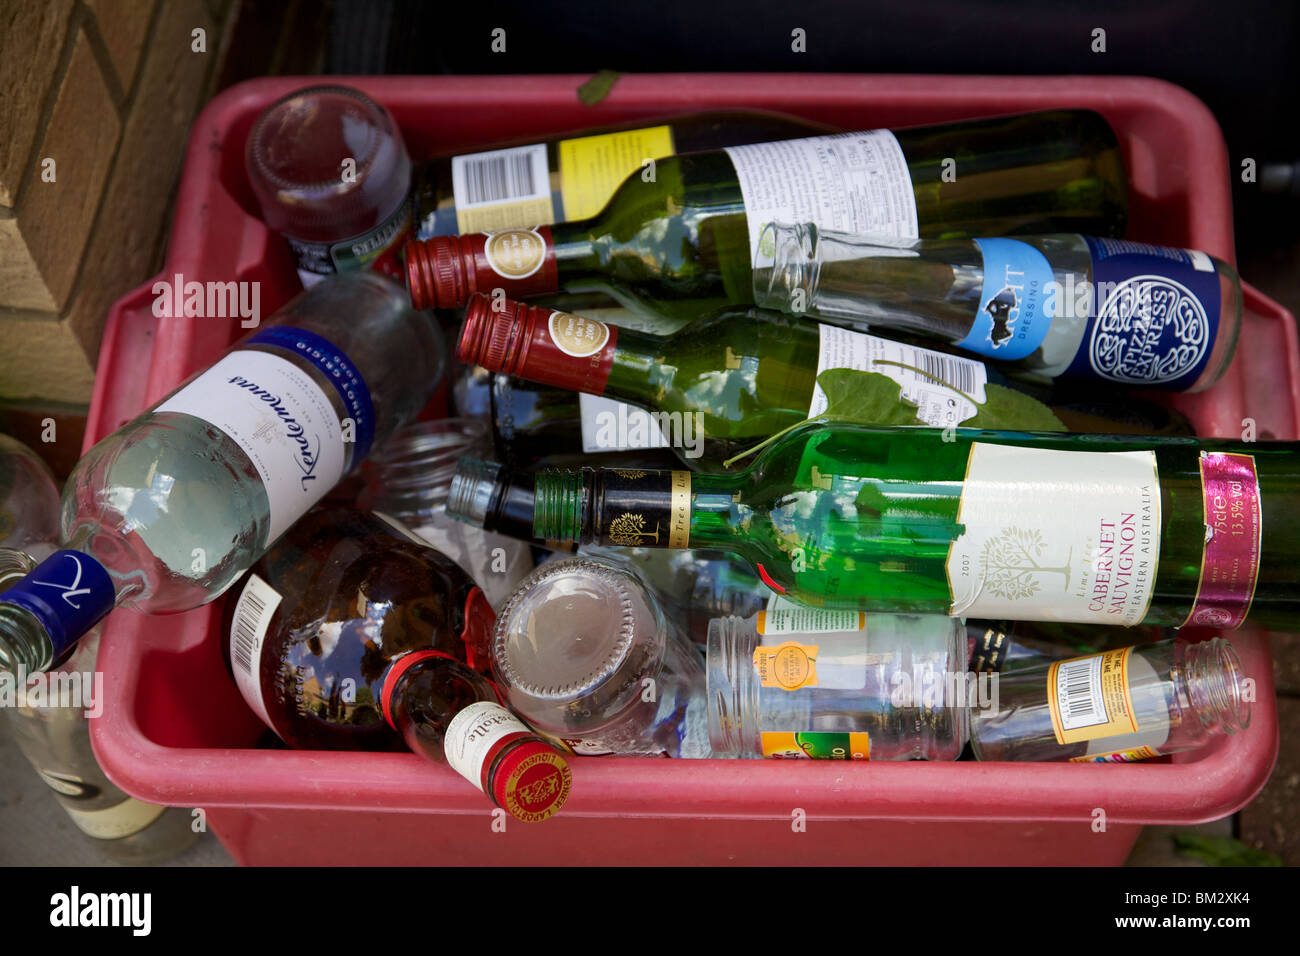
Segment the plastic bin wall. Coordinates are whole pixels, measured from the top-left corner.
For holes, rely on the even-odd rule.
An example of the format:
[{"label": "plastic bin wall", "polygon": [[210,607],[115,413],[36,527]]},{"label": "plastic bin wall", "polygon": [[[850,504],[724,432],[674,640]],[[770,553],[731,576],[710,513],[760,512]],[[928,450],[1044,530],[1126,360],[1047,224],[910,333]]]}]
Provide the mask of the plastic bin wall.
[{"label": "plastic bin wall", "polygon": [[[1265,783],[1277,756],[1277,724],[1267,635],[1238,634],[1238,645],[1257,696],[1250,730],[1197,752],[1135,765],[857,763],[593,758],[574,760],[574,794],[560,816],[541,824],[493,827],[502,815],[453,772],[408,755],[252,750],[263,728],[242,702],[221,661],[218,603],[185,615],[153,618],[120,610],[106,624],[99,661],[107,673],[104,715],[93,723],[94,748],[110,777],[127,792],[154,803],[204,808],[208,825],[240,863],[422,864],[583,863],[629,864],[870,863],[1119,864],[1145,824],[1189,824],[1224,817],[1248,803]],[[1201,249],[1233,261],[1228,159],[1217,123],[1199,99],[1160,80],[1126,78],[698,74],[625,76],[598,107],[582,107],[574,93],[584,76],[345,78],[392,109],[415,155],[702,109],[770,108],[849,128],[897,127],[1047,108],[1084,107],[1102,112],[1118,133],[1133,186],[1129,238]],[[258,221],[243,171],[243,144],[256,115],[271,99],[321,78],[277,78],[242,83],[212,101],[193,127],[163,279],[258,281],[264,316],[298,290],[288,252]],[[241,330],[229,319],[156,319],[151,281],[116,303],[104,339],[86,442],[97,441],[213,359]],[[1204,434],[1240,438],[1245,417],[1254,419],[1260,437],[1300,438],[1300,366],[1293,317],[1251,289],[1239,353],[1225,380],[1206,393],[1174,400]]]}]

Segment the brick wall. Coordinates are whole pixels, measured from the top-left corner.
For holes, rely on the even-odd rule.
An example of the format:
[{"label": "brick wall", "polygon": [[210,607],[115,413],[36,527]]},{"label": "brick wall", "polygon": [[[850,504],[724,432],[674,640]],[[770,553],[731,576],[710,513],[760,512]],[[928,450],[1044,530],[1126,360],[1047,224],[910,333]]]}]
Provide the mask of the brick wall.
[{"label": "brick wall", "polygon": [[[208,93],[231,3],[213,0],[0,0],[0,400],[88,403],[106,312],[113,301],[159,269],[169,213],[191,122]],[[196,51],[195,31],[201,29],[204,51]]]}]

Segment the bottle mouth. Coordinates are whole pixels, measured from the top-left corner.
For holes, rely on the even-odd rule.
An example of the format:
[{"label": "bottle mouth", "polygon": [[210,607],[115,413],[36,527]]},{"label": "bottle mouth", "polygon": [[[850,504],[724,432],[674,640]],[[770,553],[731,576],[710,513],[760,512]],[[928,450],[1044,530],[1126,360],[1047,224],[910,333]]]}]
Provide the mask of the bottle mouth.
[{"label": "bottle mouth", "polygon": [[493,308],[494,297],[480,293],[472,296],[467,306],[458,346],[458,358],[462,363],[482,366],[492,372],[518,375],[524,366],[536,319],[532,309],[524,304],[507,300],[501,310]]},{"label": "bottle mouth", "polygon": [[534,481],[534,520],[533,535],[539,540],[553,542],[558,545],[578,543],[581,531],[586,492],[582,471],[570,469],[547,469],[537,472]]},{"label": "bottle mouth", "polygon": [[817,258],[818,230],[813,223],[793,224],[770,222],[762,226],[755,251],[753,270],[753,295],[756,306],[787,312],[801,313],[812,310],[811,296],[820,266]]},{"label": "bottle mouth", "polygon": [[1187,645],[1185,653],[1188,692],[1200,721],[1207,726],[1220,722],[1225,733],[1232,734],[1245,730],[1250,726],[1251,712],[1250,703],[1245,697],[1243,667],[1235,648],[1227,639],[1214,638],[1208,641]]},{"label": "bottle mouth", "polygon": [[464,306],[472,292],[464,267],[459,236],[439,236],[426,240],[414,240],[406,244],[404,252],[407,272],[408,287],[413,307],[418,310],[430,308],[453,309]]},{"label": "bottle mouth", "polygon": [[450,516],[478,527],[484,526],[499,488],[502,466],[494,462],[466,457],[459,460],[451,480],[446,505],[446,513]]},{"label": "bottle mouth", "polygon": [[[710,619],[707,633],[706,664],[707,719],[711,750],[716,757],[735,757],[744,755],[746,735],[744,725],[745,715],[753,714],[757,698],[756,689],[751,687],[751,701],[746,701],[743,696],[746,685],[739,672],[739,663],[745,656],[740,644],[745,634],[745,621],[735,616]],[[750,728],[750,737],[756,736],[756,728]]]},{"label": "bottle mouth", "polygon": [[487,453],[489,442],[487,424],[477,419],[452,418],[411,426],[400,431],[378,452],[370,457],[365,466],[366,484],[358,503],[365,510],[378,510],[406,523],[426,521],[448,502],[458,464],[461,459]]}]

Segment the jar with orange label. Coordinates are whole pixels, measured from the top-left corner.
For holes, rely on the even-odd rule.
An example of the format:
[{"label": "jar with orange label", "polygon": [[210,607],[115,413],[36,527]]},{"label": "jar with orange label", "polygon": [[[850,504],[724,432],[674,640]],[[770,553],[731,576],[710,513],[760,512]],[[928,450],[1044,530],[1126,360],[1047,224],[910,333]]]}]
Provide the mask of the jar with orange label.
[{"label": "jar with orange label", "polygon": [[995,676],[966,673],[966,634],[959,620],[939,615],[896,615],[824,610],[773,597],[765,610],[747,619],[724,617],[710,621],[707,649],[707,697],[710,740],[714,756],[877,760],[958,759],[968,737],[968,708],[986,699]]}]

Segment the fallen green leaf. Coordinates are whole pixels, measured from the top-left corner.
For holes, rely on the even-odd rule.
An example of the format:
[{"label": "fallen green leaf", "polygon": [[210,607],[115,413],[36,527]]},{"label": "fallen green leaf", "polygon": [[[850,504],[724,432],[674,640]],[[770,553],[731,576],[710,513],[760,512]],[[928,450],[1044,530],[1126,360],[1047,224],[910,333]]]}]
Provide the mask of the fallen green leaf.
[{"label": "fallen green leaf", "polygon": [[[834,422],[887,426],[916,426],[928,424],[918,418],[918,407],[901,394],[901,388],[897,382],[882,373],[849,369],[829,369],[818,375],[817,380],[827,397],[827,407],[818,420]],[[1014,431],[1067,431],[1066,427],[1046,405],[1022,393],[991,383],[985,385],[985,403],[979,403],[937,377],[910,366],[904,366],[950,388],[976,405],[978,412],[958,427]],[[801,422],[781,431],[724,462],[725,468],[761,450],[805,422]]]},{"label": "fallen green leaf", "polygon": [[577,97],[584,105],[591,106],[598,104],[608,95],[614,85],[621,76],[621,72],[602,69],[579,86],[577,93]]}]

